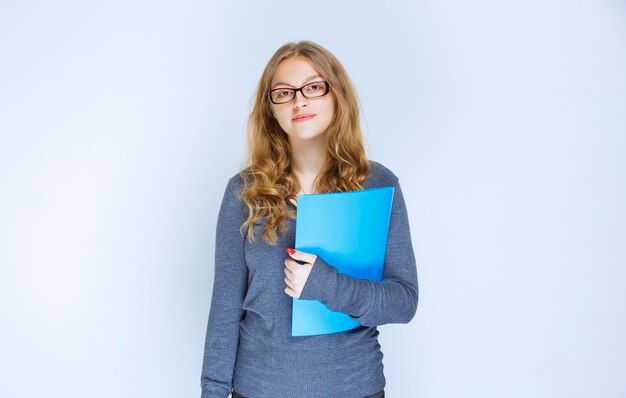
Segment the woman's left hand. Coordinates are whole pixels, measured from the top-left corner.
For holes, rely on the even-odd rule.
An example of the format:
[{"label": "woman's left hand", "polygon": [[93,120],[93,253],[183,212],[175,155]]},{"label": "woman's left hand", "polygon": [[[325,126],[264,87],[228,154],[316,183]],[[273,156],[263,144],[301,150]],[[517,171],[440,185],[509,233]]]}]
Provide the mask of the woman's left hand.
[{"label": "woman's left hand", "polygon": [[[286,250],[290,257],[285,260],[286,267],[284,270],[286,276],[285,280],[286,286],[285,293],[290,296],[295,298],[299,298],[310,273],[317,256],[312,254],[288,248]],[[299,264],[296,260],[305,262],[305,264]]]}]

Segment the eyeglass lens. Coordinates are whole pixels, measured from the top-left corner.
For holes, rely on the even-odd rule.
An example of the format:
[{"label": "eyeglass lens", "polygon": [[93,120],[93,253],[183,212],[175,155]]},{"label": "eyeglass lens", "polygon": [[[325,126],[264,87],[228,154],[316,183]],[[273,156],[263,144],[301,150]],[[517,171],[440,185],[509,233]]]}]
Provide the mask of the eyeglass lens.
[{"label": "eyeglass lens", "polygon": [[[326,94],[326,82],[312,82],[302,87],[301,90],[304,96],[308,98],[320,97]],[[270,94],[273,102],[278,103],[282,103],[291,101],[295,96],[296,89],[284,88],[271,90]]]}]

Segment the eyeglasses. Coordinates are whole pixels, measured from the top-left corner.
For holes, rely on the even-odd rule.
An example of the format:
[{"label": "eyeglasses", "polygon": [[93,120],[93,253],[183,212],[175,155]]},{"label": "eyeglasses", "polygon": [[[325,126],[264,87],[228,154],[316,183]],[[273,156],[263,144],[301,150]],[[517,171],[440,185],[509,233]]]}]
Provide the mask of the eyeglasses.
[{"label": "eyeglasses", "polygon": [[280,104],[292,101],[295,97],[297,91],[300,91],[305,98],[315,98],[324,96],[329,92],[330,86],[326,81],[315,81],[307,84],[299,88],[279,88],[271,90],[268,94],[270,101],[275,104]]}]

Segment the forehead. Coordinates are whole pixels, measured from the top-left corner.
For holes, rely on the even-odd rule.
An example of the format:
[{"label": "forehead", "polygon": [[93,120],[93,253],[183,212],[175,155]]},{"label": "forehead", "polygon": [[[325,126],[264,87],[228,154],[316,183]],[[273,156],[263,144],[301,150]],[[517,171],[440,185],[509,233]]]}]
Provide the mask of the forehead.
[{"label": "forehead", "polygon": [[307,59],[300,57],[291,57],[281,62],[278,66],[272,78],[271,85],[273,87],[280,83],[294,86],[298,86],[305,83],[313,77],[317,76],[321,77],[319,73]]}]

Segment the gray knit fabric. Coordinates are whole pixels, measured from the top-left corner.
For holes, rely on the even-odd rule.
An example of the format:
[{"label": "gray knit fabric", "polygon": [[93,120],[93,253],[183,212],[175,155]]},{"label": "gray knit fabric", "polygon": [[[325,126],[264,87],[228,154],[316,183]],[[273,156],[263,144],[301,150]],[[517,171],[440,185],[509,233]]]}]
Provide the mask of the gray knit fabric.
[{"label": "gray knit fabric", "polygon": [[[240,196],[244,181],[238,173],[227,184],[217,221],[215,255],[215,273],[211,305],[208,321],[201,377],[202,398],[225,398],[233,391],[248,398],[325,398],[329,397],[362,398],[384,389],[383,357],[377,337],[379,333],[375,326],[392,323],[407,323],[415,316],[418,300],[418,279],[406,207],[398,179],[394,173],[380,163],[370,160],[370,173],[364,184],[364,189],[386,186],[395,186],[383,276],[380,282],[354,278],[340,273],[318,256],[299,298],[319,300],[332,310],[347,313],[362,326],[345,332],[312,336],[291,336],[292,298],[285,293],[284,260],[289,257],[284,249],[295,246],[295,219],[287,219],[289,230],[284,239],[279,232],[276,246],[269,245],[261,237],[262,223],[255,225],[255,244],[240,234],[239,229],[248,211]],[[287,205],[297,209],[290,201]]]}]

